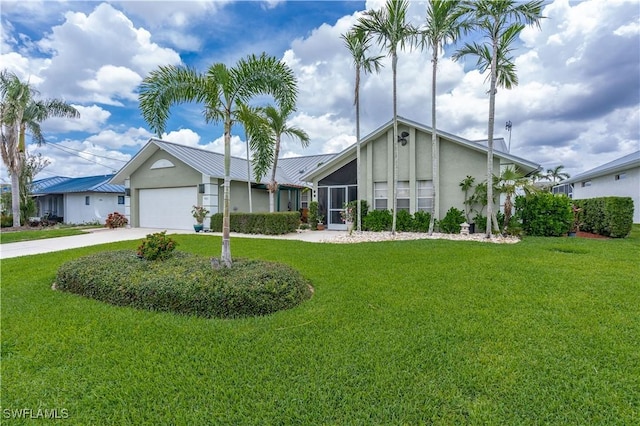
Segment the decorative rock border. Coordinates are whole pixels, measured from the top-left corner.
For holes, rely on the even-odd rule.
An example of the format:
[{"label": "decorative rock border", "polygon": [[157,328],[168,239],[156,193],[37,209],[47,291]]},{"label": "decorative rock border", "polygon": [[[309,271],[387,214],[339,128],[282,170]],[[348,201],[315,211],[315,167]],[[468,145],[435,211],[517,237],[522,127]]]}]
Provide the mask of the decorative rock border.
[{"label": "decorative rock border", "polygon": [[353,232],[350,236],[348,233],[319,241],[322,243],[353,243],[370,242],[393,241],[413,240],[422,239],[442,239],[462,241],[470,241],[509,244],[517,243],[521,240],[516,237],[495,235],[490,238],[486,238],[485,234],[478,233],[465,235],[459,234],[454,234],[434,233],[430,236],[428,233],[398,232],[395,235],[390,232],[376,232],[364,231],[362,232]]}]

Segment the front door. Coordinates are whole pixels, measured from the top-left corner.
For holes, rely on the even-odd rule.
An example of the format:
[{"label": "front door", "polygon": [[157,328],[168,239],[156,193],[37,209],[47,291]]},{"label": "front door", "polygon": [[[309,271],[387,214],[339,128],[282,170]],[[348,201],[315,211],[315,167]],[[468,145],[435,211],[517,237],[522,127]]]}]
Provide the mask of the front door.
[{"label": "front door", "polygon": [[347,186],[335,186],[333,187],[329,187],[329,200],[327,216],[327,225],[329,229],[336,230],[347,230],[347,225],[342,220],[342,215],[343,207],[347,199]]}]

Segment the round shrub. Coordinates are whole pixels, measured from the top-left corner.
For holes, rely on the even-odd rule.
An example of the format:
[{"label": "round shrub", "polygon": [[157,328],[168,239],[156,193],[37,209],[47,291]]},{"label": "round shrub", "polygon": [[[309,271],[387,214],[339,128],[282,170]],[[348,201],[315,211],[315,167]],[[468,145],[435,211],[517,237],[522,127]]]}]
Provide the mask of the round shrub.
[{"label": "round shrub", "polygon": [[270,314],[277,311],[294,307],[311,296],[309,284],[299,272],[286,265],[256,260],[236,259],[232,268],[215,268],[211,259],[182,252],[174,252],[171,257],[162,262],[148,261],[140,257],[133,251],[111,251],[85,256],[65,263],[57,270],[56,289],[81,295],[120,306],[128,306],[143,309],[209,317],[229,318]]},{"label": "round shrub", "polygon": [[461,227],[461,223],[465,222],[465,217],[463,212],[455,207],[451,207],[447,212],[444,218],[438,222],[438,226],[443,233],[455,234],[460,233]]},{"label": "round shrub", "polygon": [[157,233],[149,234],[142,241],[138,248],[137,253],[138,256],[147,260],[164,260],[170,257],[177,244],[174,240],[166,235],[166,231]]}]

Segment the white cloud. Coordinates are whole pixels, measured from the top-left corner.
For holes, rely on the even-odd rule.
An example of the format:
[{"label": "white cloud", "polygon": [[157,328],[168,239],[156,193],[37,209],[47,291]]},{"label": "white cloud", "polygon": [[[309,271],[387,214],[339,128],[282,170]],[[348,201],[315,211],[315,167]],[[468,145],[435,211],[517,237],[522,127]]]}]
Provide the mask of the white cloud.
[{"label": "white cloud", "polygon": [[110,148],[115,149],[126,147],[142,147],[153,135],[145,129],[141,128],[128,128],[125,132],[121,133],[108,129],[102,131],[87,138],[85,142],[93,146]]},{"label": "white cloud", "polygon": [[42,129],[44,133],[55,132],[63,132],[78,131],[94,133],[101,130],[111,115],[110,112],[96,105],[89,106],[85,106],[74,104],[70,104],[80,113],[80,117],[73,119],[69,118],[53,117],[48,119],[42,123]]},{"label": "white cloud", "polygon": [[163,140],[180,144],[193,147],[199,147],[200,137],[198,134],[190,129],[179,129],[181,130],[169,132],[162,135],[162,140]]}]

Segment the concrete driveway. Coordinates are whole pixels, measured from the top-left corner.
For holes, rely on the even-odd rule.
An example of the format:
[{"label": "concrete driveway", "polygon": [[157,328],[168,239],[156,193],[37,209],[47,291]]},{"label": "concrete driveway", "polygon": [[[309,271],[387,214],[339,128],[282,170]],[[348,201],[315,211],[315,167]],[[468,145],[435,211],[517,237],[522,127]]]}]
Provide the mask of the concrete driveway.
[{"label": "concrete driveway", "polygon": [[[141,228],[120,228],[116,229],[96,228],[82,235],[53,238],[4,244],[0,244],[0,259],[4,259],[22,256],[45,253],[102,244],[120,241],[137,240],[144,238],[148,234],[164,231],[159,229]],[[347,231],[298,231],[300,232],[276,236],[239,234],[231,233],[231,238],[261,238],[294,239],[312,242],[319,242],[329,240],[338,235],[345,233]],[[168,235],[173,234],[194,234],[193,230],[171,230],[166,230]],[[221,233],[207,233],[196,234],[205,238],[209,236],[221,236]]]}]

